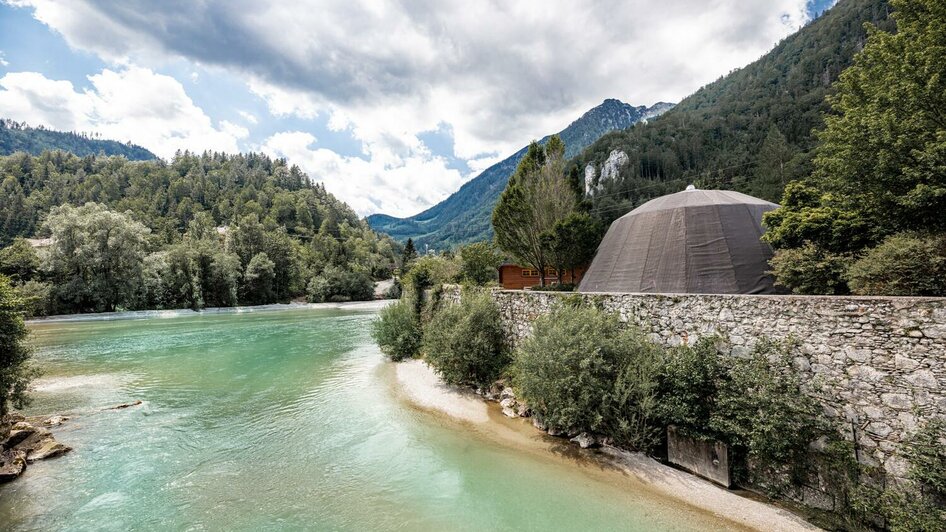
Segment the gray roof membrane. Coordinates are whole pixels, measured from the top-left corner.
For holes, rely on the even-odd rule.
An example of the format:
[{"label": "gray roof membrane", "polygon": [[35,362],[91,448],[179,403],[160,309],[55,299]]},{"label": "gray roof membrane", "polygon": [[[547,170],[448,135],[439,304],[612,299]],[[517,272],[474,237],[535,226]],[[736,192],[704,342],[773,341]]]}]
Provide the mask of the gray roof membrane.
[{"label": "gray roof membrane", "polygon": [[755,294],[774,293],[772,278],[766,273],[773,250],[759,239],[764,231],[761,222],[763,212],[775,209],[778,205],[734,191],[693,189],[653,199],[614,221],[600,244],[595,257],[579,286],[579,292],[621,292]]}]

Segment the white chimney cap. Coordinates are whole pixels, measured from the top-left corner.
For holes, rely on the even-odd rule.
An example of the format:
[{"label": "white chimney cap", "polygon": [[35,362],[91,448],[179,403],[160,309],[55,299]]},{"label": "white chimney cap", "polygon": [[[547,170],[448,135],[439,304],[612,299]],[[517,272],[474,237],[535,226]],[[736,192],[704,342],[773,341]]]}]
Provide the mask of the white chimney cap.
[{"label": "white chimney cap", "polygon": [[696,190],[696,187],[692,184],[691,184],[687,186],[685,190],[688,191]]}]

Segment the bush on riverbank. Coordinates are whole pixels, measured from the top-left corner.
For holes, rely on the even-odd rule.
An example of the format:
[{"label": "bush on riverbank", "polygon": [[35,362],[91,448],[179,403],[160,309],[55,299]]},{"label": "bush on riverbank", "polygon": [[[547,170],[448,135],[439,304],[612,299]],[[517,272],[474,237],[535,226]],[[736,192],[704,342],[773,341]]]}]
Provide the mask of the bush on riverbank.
[{"label": "bush on riverbank", "polygon": [[835,500],[835,506],[828,523],[830,527],[846,530],[874,530],[882,524],[884,530],[900,532],[922,532],[946,530],[946,495],[943,483],[946,473],[946,420],[933,419],[922,423],[918,431],[904,441],[898,454],[911,463],[905,480],[885,479],[881,469],[859,463],[855,457],[854,444],[849,441],[833,441],[820,455],[820,477]]},{"label": "bush on riverbank", "polygon": [[22,317],[22,303],[7,277],[0,275],[0,422],[7,413],[9,404],[18,408],[23,406],[27,400],[26,394],[28,385],[34,374],[28,363],[31,356],[31,350],[26,341],[29,334]]},{"label": "bush on riverbank", "polygon": [[513,373],[518,395],[546,425],[569,433],[592,432],[607,436],[622,446],[645,451],[652,450],[668,425],[674,425],[691,437],[721,441],[729,445],[736,464],[737,478],[763,485],[772,492],[785,487],[776,478],[797,483],[803,478],[809,443],[830,432],[818,402],[804,393],[791,361],[795,344],[759,340],[748,356],[720,358],[717,338],[704,339],[692,346],[665,347],[654,344],[635,327],[623,325],[616,315],[587,305],[562,305],[533,323],[533,331],[516,352]]},{"label": "bush on riverbank", "polygon": [[648,341],[639,331],[622,327],[616,316],[592,307],[562,305],[534,322],[532,335],[524,341],[516,353],[513,372],[519,398],[525,401],[541,421],[550,427],[571,433],[593,432],[612,437],[617,443],[639,450],[650,450],[659,437],[660,428],[656,423],[656,376],[662,356],[660,348]]},{"label": "bush on riverbank", "polygon": [[460,303],[446,306],[437,310],[424,328],[423,349],[427,361],[441,376],[446,383],[457,385],[487,386],[496,380],[509,363],[510,357],[500,319],[499,309],[487,293],[468,291],[463,293]]},{"label": "bush on riverbank", "polygon": [[809,444],[830,431],[818,402],[804,393],[791,361],[795,343],[760,339],[746,357],[731,357],[721,360],[718,347],[719,338],[708,338],[689,346],[681,346],[669,349],[660,374],[659,415],[664,425],[675,425],[682,433],[695,438],[721,441],[729,445],[737,479],[762,484],[772,492],[785,488],[783,480],[798,484],[804,475]]},{"label": "bush on riverbank", "polygon": [[420,324],[412,302],[402,300],[385,307],[379,312],[379,316],[372,324],[372,335],[383,353],[393,361],[397,361],[415,357],[419,352],[422,340],[422,332]]},{"label": "bush on riverbank", "polygon": [[792,354],[797,347],[794,342],[775,342],[762,337],[747,357],[734,357],[727,359],[725,375],[717,384],[715,405],[709,419],[708,428],[730,447],[736,459],[735,478],[766,486],[769,491],[777,492],[786,487],[785,481],[798,486],[805,477],[810,444],[822,436],[837,436],[832,433],[818,401],[803,392],[800,378],[792,363]]},{"label": "bush on riverbank", "polygon": [[307,285],[307,300],[314,303],[329,302],[367,301],[374,299],[374,283],[369,275],[362,272],[350,271],[335,267],[329,266],[319,275],[312,278]]}]

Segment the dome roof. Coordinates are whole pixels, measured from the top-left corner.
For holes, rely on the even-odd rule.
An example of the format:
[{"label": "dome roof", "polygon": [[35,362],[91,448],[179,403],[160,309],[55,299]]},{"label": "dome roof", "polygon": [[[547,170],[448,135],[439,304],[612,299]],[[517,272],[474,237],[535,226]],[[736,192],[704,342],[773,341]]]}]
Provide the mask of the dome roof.
[{"label": "dome roof", "polygon": [[761,223],[763,212],[775,209],[778,205],[734,191],[691,189],[653,199],[626,214],[612,223],[579,287],[580,292],[728,293],[773,293],[773,280],[766,273],[773,250],[759,239],[764,231]]}]

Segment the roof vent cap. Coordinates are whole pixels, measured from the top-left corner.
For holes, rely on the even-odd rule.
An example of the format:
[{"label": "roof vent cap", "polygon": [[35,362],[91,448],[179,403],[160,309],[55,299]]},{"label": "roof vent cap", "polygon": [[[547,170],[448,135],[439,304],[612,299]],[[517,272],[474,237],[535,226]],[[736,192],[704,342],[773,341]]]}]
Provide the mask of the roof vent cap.
[{"label": "roof vent cap", "polygon": [[691,184],[687,186],[685,190],[688,191],[690,191],[697,190],[695,186],[692,184]]}]

